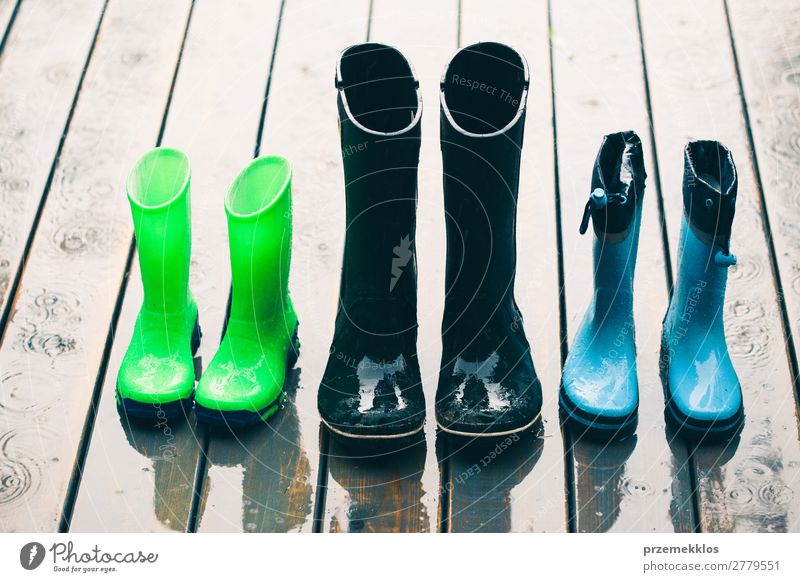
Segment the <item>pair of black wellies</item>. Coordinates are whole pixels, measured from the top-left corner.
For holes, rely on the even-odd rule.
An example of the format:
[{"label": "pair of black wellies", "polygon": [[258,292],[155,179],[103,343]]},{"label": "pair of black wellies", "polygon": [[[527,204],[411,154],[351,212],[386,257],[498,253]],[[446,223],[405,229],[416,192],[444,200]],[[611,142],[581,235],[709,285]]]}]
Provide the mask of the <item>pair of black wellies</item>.
[{"label": "pair of black wellies", "polygon": [[[335,435],[367,440],[412,436],[424,427],[425,401],[417,354],[417,281],[415,235],[422,104],[418,81],[408,60],[395,48],[370,42],[345,49],[337,62],[336,80],[346,196],[346,232],[339,307],[328,363],[319,389],[318,404],[323,421]],[[513,293],[516,265],[515,226],[519,174],[529,77],[526,60],[512,48],[496,43],[482,43],[459,50],[447,66],[441,82],[441,137],[447,241],[446,290],[442,331],[443,349],[436,403],[437,423],[447,433],[470,436],[493,436],[514,433],[534,424],[541,409],[542,393]]]},{"label": "pair of black wellies", "polygon": [[[317,397],[322,420],[335,435],[357,439],[388,439],[413,436],[425,425],[425,402],[417,354],[417,287],[415,233],[422,105],[418,81],[408,60],[394,47],[372,43],[350,46],[338,57],[336,81],[346,196],[346,233],[339,306],[329,359]],[[514,295],[516,264],[516,211],[529,75],[525,58],[509,46],[485,41],[459,50],[444,70],[439,91],[447,247],[441,365],[435,405],[437,425],[446,433],[468,437],[497,437],[533,427],[542,407],[542,392]],[[562,411],[580,425],[618,430],[629,427],[639,405],[632,334],[632,284],[645,175],[640,140],[632,131],[606,136],[595,164],[592,190],[580,230],[585,231],[591,217],[599,246],[595,245],[595,298],[565,365],[560,399]],[[700,398],[700,425],[713,411],[717,376],[692,375],[696,334],[679,334],[693,279],[705,276],[710,259],[725,263],[735,200],[735,170],[727,150],[714,142],[696,142],[688,147],[684,197],[687,254],[699,255],[681,264],[678,284],[665,322],[663,371],[667,379],[666,400],[675,417],[690,415]],[[695,316],[719,333],[722,322],[703,308]],[[630,324],[630,333],[624,349],[616,349],[611,328],[617,335]],[[725,282],[710,280],[708,296],[716,299]],[[723,245],[723,258],[699,257]],[[710,175],[723,175],[730,179],[714,188]],[[726,352],[700,354],[713,360],[728,357]],[[710,371],[715,362],[704,362]]]}]

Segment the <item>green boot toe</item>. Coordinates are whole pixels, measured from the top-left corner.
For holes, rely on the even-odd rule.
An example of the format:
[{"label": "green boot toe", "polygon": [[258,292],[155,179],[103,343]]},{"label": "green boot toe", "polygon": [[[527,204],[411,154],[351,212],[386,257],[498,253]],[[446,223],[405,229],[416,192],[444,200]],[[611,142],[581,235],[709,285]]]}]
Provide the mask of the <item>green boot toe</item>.
[{"label": "green boot toe", "polygon": [[297,319],[288,291],[288,282],[291,251],[291,167],[288,161],[279,157],[265,157],[254,160],[235,180],[226,197],[225,206],[228,222],[232,276],[232,299],[230,316],[224,337],[218,350],[198,384],[195,396],[195,409],[199,419],[208,423],[241,426],[265,420],[277,411],[285,398],[284,389],[287,368],[292,366],[296,357],[296,339]]}]

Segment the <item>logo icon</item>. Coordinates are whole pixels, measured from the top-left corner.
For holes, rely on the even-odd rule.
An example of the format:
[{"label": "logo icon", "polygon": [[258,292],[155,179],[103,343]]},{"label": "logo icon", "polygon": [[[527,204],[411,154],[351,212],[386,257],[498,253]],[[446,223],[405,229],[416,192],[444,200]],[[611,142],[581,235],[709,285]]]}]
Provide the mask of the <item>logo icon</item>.
[{"label": "logo icon", "polygon": [[393,248],[394,256],[392,260],[391,277],[389,291],[392,292],[403,273],[403,269],[408,263],[412,256],[410,236],[405,236],[401,238],[399,245]]},{"label": "logo icon", "polygon": [[33,570],[40,566],[45,558],[46,552],[44,546],[37,542],[29,542],[23,546],[20,552],[20,562],[23,568],[27,570]]}]

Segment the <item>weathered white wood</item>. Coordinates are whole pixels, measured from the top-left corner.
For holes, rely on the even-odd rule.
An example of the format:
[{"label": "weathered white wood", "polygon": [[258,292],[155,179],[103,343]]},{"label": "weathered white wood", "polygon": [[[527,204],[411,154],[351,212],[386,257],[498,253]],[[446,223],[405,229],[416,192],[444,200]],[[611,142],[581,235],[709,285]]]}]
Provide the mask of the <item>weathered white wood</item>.
[{"label": "weathered white wood", "polygon": [[[0,349],[0,377],[4,378],[0,430],[2,435],[1,480],[5,483],[19,478],[11,499],[0,507],[0,531],[48,531],[57,529],[106,343],[106,338],[130,246],[132,227],[122,186],[126,173],[139,155],[156,142],[181,44],[190,2],[167,0],[149,2],[147,11],[138,4],[112,0],[105,16],[98,45],[90,66],[30,253],[13,312]],[[58,75],[59,67],[48,72]]]},{"label": "weathered white wood", "polygon": [[[11,290],[21,268],[21,262],[40,202],[97,28],[104,2],[100,0],[70,0],[54,3],[43,0],[27,0],[21,7],[0,58],[0,325],[10,310]],[[4,32],[13,8],[14,1],[6,0],[0,6],[0,37]]]}]

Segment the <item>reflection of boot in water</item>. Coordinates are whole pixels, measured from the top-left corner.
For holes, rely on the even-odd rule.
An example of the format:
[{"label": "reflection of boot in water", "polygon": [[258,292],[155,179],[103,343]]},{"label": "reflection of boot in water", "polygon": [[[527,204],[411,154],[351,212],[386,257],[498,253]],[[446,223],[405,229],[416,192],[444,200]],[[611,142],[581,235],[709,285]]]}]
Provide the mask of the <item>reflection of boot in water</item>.
[{"label": "reflection of boot in water", "polygon": [[122,428],[130,446],[151,461],[154,485],[153,504],[153,513],[164,526],[175,531],[186,531],[193,496],[196,468],[202,434],[197,427],[193,415],[187,420],[183,418],[168,418],[157,413],[154,419],[135,419],[122,413],[119,418]]},{"label": "reflection of boot in water", "polygon": [[[698,465],[697,476],[700,486],[701,528],[705,531],[787,532],[791,527],[789,511],[793,495],[792,490],[787,484],[784,463],[780,452],[770,443],[770,427],[766,424],[760,433],[751,438],[750,443],[742,447],[738,437],[728,445],[704,446],[697,448],[695,456]],[[738,450],[739,454],[735,464],[728,465]]]},{"label": "reflection of boot in water", "polygon": [[579,532],[609,532],[619,516],[621,502],[624,496],[623,481],[626,474],[625,465],[636,446],[637,438],[633,436],[619,441],[612,445],[595,442],[584,439],[574,444],[573,449],[575,467],[576,495],[576,512]]},{"label": "reflection of boot in water", "polygon": [[[337,439],[331,439],[328,457],[329,477],[334,483],[329,482],[327,500],[329,525],[331,532],[393,532],[426,531],[430,529],[431,520],[421,498],[428,493],[423,486],[422,479],[428,447],[421,432],[416,438],[400,447],[374,448],[368,449],[352,445]],[[335,495],[336,484],[345,490],[348,495]]]},{"label": "reflection of boot in water", "polygon": [[285,387],[286,399],[283,409],[267,422],[234,432],[220,427],[212,430],[209,448],[207,482],[204,487],[206,494],[198,518],[198,531],[235,531],[239,529],[237,518],[241,520],[241,532],[284,532],[301,530],[312,521],[312,489],[310,481],[310,463],[302,446],[296,404],[296,393],[301,370],[293,369],[288,373]]},{"label": "reflection of boot in water", "polygon": [[524,528],[514,527],[512,511],[513,489],[523,481],[536,465],[543,451],[543,427],[539,419],[530,430],[492,439],[444,439],[442,433],[437,434],[437,455],[441,466],[449,462],[449,477],[443,486],[443,500],[447,500],[446,530],[453,532],[502,532],[517,531]]}]

